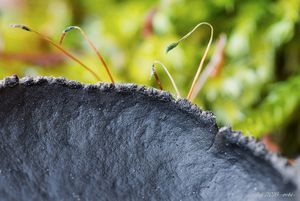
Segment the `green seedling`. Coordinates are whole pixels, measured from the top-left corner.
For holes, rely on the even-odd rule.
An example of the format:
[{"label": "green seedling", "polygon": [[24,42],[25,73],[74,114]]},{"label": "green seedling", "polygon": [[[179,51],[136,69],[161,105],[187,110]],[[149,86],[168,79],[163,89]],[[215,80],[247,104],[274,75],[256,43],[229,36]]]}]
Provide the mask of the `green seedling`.
[{"label": "green seedling", "polygon": [[[64,49],[61,45],[66,35],[66,33],[74,29],[79,30],[82,35],[96,54],[100,61],[104,67],[112,83],[115,83],[110,71],[107,65],[102,56],[94,44],[80,27],[76,26],[70,26],[65,29],[62,33],[58,45],[52,40],[48,37],[32,29],[27,26],[19,24],[14,24],[10,26],[14,28],[19,28],[26,31],[32,32],[36,34],[41,38],[45,40],[62,52],[68,57],[79,64],[87,70],[100,82],[100,77],[90,68],[84,64],[74,56]],[[182,41],[186,39],[199,27],[203,25],[209,26],[211,30],[210,40],[209,41],[196,73],[193,80],[191,87],[187,96],[187,99],[191,101],[196,97],[210,73],[204,73],[200,78],[200,74],[202,70],[203,65],[209,49],[211,45],[213,37],[213,28],[208,22],[203,22],[196,25],[193,29],[180,39],[176,42],[171,44],[167,47],[166,52],[168,52],[177,47]],[[163,68],[165,72],[169,78],[176,93],[177,97],[181,97],[180,93],[173,78],[164,64],[158,61],[155,61],[152,66],[151,71],[151,78],[153,75],[159,88],[163,90],[162,82],[160,80],[155,68],[158,65]],[[209,68],[204,72],[211,72],[217,64],[211,62],[208,66]]]},{"label": "green seedling", "polygon": [[85,33],[80,27],[76,26],[69,26],[63,31],[60,38],[59,45],[62,45],[63,40],[67,32],[71,31],[71,30],[75,29],[79,30],[82,35],[84,38],[88,43],[96,54],[100,61],[104,67],[112,83],[115,83],[110,71],[106,63],[94,44]]},{"label": "green seedling", "polygon": [[88,71],[99,81],[101,80],[99,76],[90,68],[84,64],[74,56],[72,55],[67,51],[48,37],[42,34],[35,30],[30,28],[27,26],[20,24],[11,24],[13,25],[9,25],[13,28],[19,28],[26,31],[34,33],[38,36],[44,40],[45,40],[62,52],[68,57],[74,61],[79,64]]},{"label": "green seedling", "polygon": [[166,51],[167,53],[178,46],[181,42],[187,38],[197,29],[201,26],[204,25],[208,26],[211,30],[211,32],[210,39],[206,48],[203,56],[200,62],[199,66],[195,75],[187,97],[188,100],[191,100],[192,95],[193,97],[193,91],[194,93],[196,83],[199,78],[204,62],[211,45],[213,37],[213,33],[214,31],[212,25],[206,22],[202,22],[202,23],[197,24],[193,29],[180,39],[176,42],[172,43],[167,47]]},{"label": "green seedling", "polygon": [[155,67],[157,64],[162,67],[169,78],[172,84],[172,85],[176,92],[177,97],[181,97],[180,93],[173,78],[164,64],[158,61],[154,61],[153,65],[152,63],[151,73],[151,77],[152,75],[154,76],[157,83],[161,90],[163,90],[163,88],[160,80],[156,72]]}]

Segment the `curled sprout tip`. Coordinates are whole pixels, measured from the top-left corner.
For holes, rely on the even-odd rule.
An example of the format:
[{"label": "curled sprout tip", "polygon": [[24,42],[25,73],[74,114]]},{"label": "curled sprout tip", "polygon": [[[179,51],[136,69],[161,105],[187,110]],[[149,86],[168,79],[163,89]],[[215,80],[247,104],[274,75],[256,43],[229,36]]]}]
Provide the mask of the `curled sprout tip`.
[{"label": "curled sprout tip", "polygon": [[180,93],[175,82],[173,78],[164,64],[159,61],[154,61],[154,63],[152,65],[152,71],[155,78],[157,82],[157,83],[161,88],[162,89],[161,83],[155,70],[155,64],[159,64],[162,67],[169,78],[171,82],[173,87],[176,92],[177,97],[181,97]]},{"label": "curled sprout tip", "polygon": [[212,42],[214,29],[213,28],[211,24],[207,22],[203,22],[199,23],[189,32],[181,38],[176,42],[169,45],[166,50],[167,53],[178,46],[180,42],[181,42],[186,39],[199,27],[203,25],[205,25],[209,27],[211,31],[210,38],[208,44],[206,48],[203,56],[200,62],[199,66],[195,75],[190,89],[187,98],[189,100],[191,100],[191,96],[192,96],[194,91],[195,85],[200,75],[200,73],[209,49]]},{"label": "curled sprout tip", "polygon": [[11,24],[10,27],[15,28],[19,28],[30,32],[31,30],[31,29],[24,25],[20,24]]},{"label": "curled sprout tip", "polygon": [[79,30],[81,34],[88,43],[93,50],[96,54],[100,61],[104,67],[112,83],[114,83],[114,80],[106,63],[94,44],[85,33],[79,26],[69,26],[62,32],[59,43],[61,45],[66,34],[68,32],[74,29],[78,29]]},{"label": "curled sprout tip", "polygon": [[63,30],[59,41],[59,45],[62,45],[63,40],[65,37],[66,33],[74,29],[75,28],[80,28],[76,26],[70,26],[68,27],[64,30]]},{"label": "curled sprout tip", "polygon": [[166,50],[166,54],[167,53],[173,49],[178,46],[179,43],[177,42],[175,43],[171,43],[171,44],[167,46]]},{"label": "curled sprout tip", "polygon": [[74,26],[70,26],[66,28],[63,32],[64,33],[68,32],[77,27]]}]

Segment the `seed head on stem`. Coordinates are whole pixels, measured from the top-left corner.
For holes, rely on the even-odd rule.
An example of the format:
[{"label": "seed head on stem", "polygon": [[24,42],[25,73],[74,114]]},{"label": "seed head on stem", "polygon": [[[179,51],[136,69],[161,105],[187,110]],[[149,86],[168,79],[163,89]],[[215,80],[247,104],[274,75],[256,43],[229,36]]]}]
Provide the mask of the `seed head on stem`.
[{"label": "seed head on stem", "polygon": [[203,65],[209,49],[211,45],[213,37],[213,29],[212,25],[206,22],[202,22],[202,23],[197,24],[193,29],[180,39],[177,42],[173,43],[172,43],[167,47],[166,52],[168,52],[170,51],[179,45],[179,43],[186,39],[187,38],[197,29],[201,26],[204,25],[208,26],[211,30],[210,39],[206,48],[203,56],[198,67],[197,71],[195,75],[191,86],[187,97],[188,100],[191,100],[191,97],[193,94],[196,83],[200,75]]},{"label": "seed head on stem", "polygon": [[157,64],[162,67],[169,78],[172,84],[172,85],[176,92],[177,97],[180,97],[180,93],[173,78],[164,64],[159,61],[154,61],[154,63],[152,65],[151,72],[151,76],[154,75],[156,81],[161,90],[163,90],[163,88],[160,80],[156,72],[155,67]]},{"label": "seed head on stem", "polygon": [[93,75],[97,80],[98,81],[100,81],[100,77],[90,68],[84,64],[74,56],[69,53],[69,52],[64,49],[59,45],[57,44],[52,40],[48,37],[38,32],[33,29],[32,29],[25,25],[19,24],[11,24],[13,25],[9,25],[13,28],[19,28],[23,30],[31,32],[35,34],[44,40],[45,40],[62,52],[68,57],[74,61],[79,64]]},{"label": "seed head on stem", "polygon": [[100,61],[104,67],[112,83],[115,83],[110,71],[106,63],[94,44],[85,33],[79,26],[69,26],[63,31],[60,38],[59,45],[61,45],[66,35],[66,33],[74,29],[75,29],[79,30],[82,35],[96,54]]}]

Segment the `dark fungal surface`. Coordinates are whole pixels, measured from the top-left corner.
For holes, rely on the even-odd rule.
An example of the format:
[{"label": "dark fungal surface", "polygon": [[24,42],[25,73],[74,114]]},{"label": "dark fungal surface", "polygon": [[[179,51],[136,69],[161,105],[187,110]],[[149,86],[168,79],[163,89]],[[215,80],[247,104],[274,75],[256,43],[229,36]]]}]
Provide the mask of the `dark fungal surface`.
[{"label": "dark fungal surface", "polygon": [[20,80],[16,77],[10,77],[0,82],[0,200],[133,200],[228,200],[232,201],[249,200],[297,200],[295,193],[297,189],[294,179],[295,170],[287,165],[285,160],[267,152],[264,147],[253,140],[227,128],[218,129],[212,113],[203,111],[185,100],[175,100],[169,93],[131,84],[114,85],[110,84],[86,85],[71,81],[46,77],[24,78]]}]

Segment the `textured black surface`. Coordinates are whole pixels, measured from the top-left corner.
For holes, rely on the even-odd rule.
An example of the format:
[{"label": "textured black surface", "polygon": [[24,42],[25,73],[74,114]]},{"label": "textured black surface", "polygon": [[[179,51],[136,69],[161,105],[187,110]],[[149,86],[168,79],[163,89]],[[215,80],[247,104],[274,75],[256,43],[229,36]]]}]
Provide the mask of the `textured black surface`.
[{"label": "textured black surface", "polygon": [[83,85],[61,79],[43,78],[25,78],[19,81],[15,76],[0,82],[0,201],[21,200],[214,200],[234,201],[247,200],[296,200],[295,196],[285,197],[281,194],[277,196],[266,197],[267,193],[295,193],[295,186],[290,178],[293,173],[292,167],[286,167],[283,160],[265,151],[264,147],[254,141],[226,128],[219,130],[211,113],[202,111],[185,100],[174,100],[168,93],[133,85]]}]

